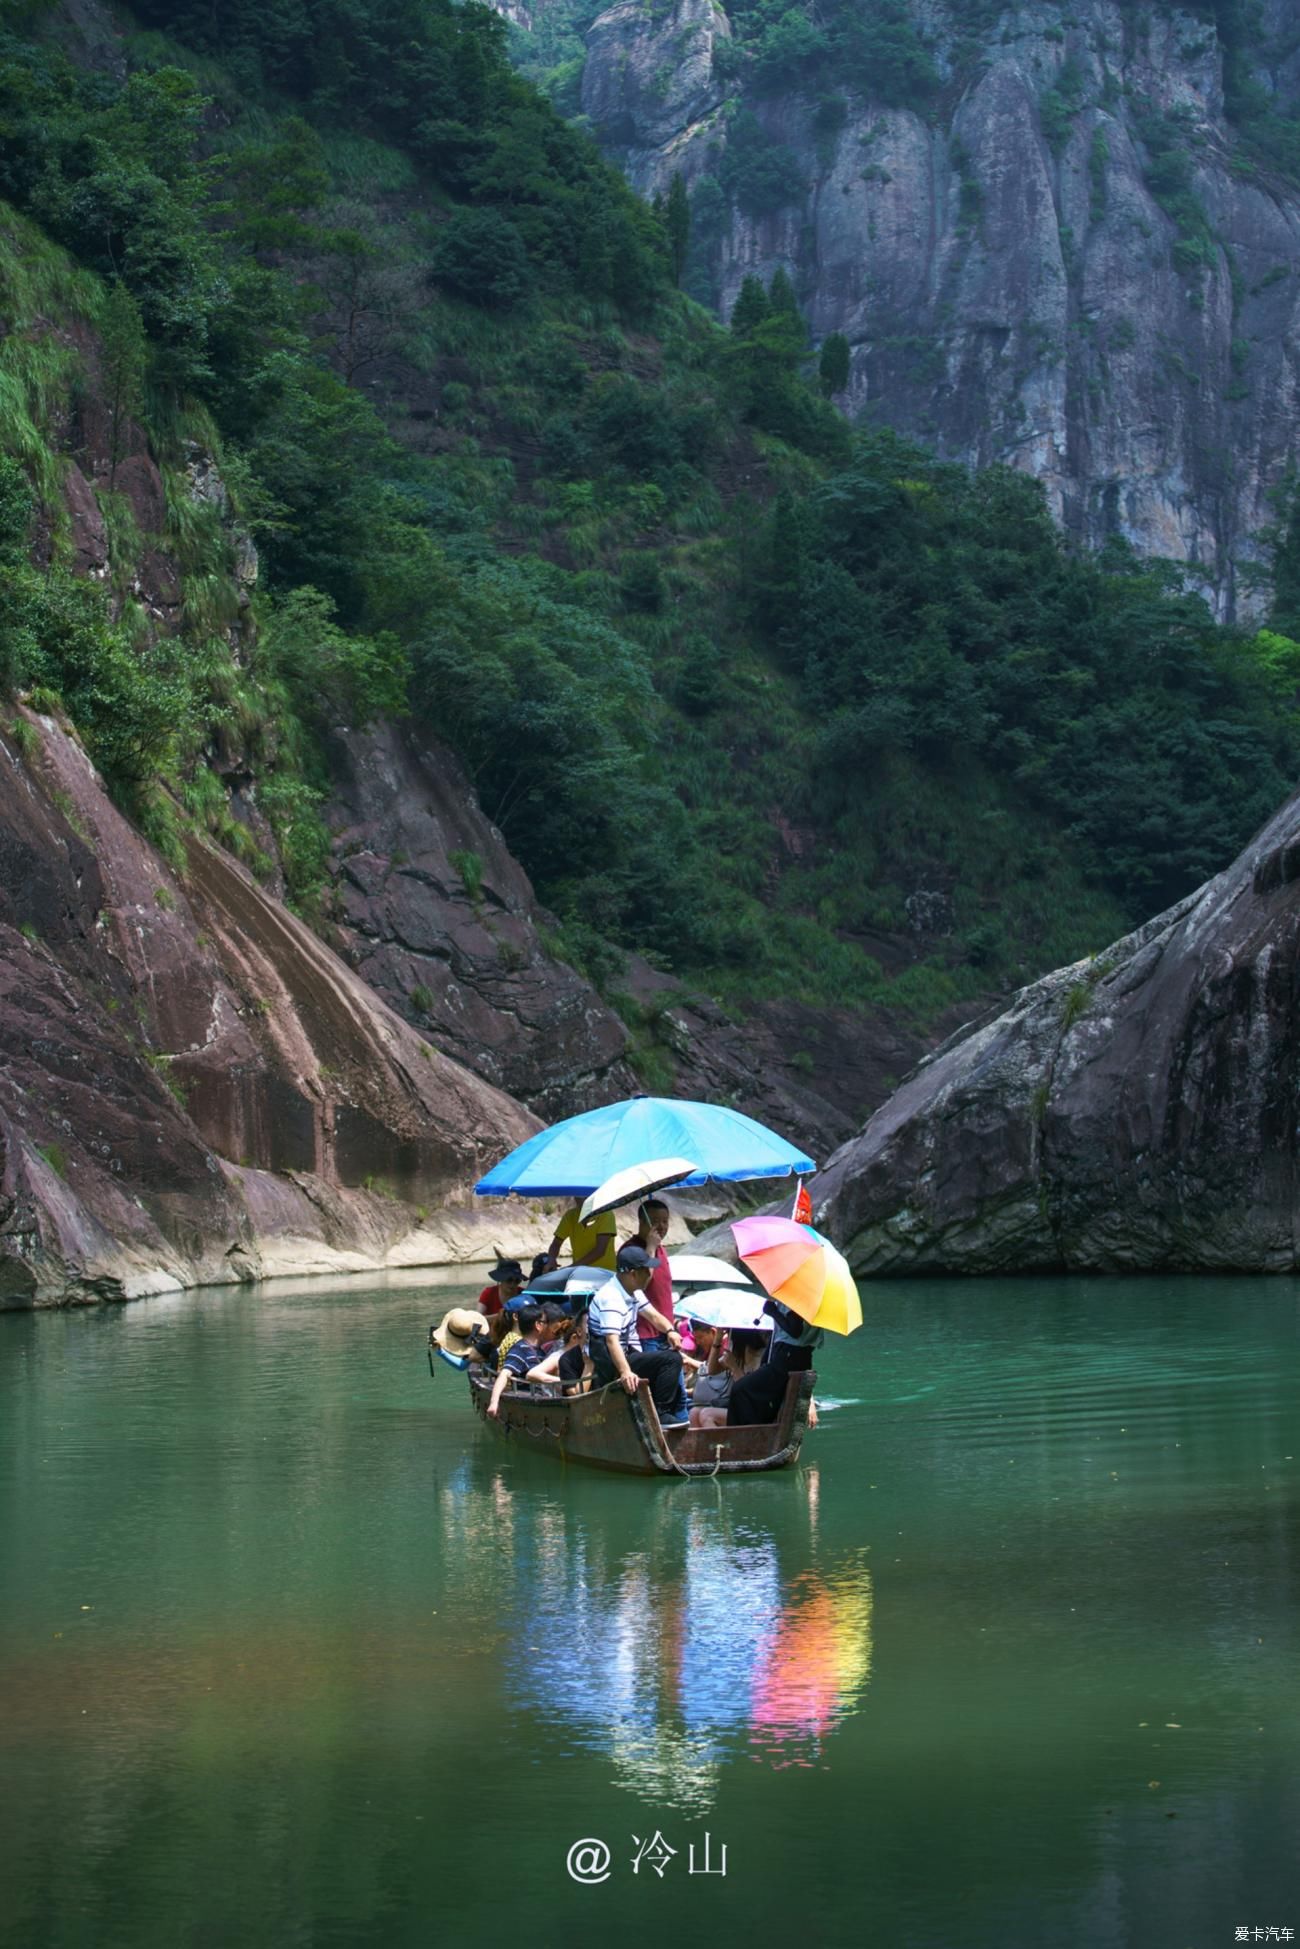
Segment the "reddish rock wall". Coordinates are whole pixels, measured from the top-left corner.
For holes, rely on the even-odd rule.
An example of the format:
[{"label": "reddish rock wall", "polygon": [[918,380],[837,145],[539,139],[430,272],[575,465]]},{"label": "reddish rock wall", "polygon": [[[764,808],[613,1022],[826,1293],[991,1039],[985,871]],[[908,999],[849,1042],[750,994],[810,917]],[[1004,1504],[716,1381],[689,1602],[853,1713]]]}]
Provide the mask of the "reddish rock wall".
[{"label": "reddish rock wall", "polygon": [[[233,860],[196,839],[180,881],[111,803],[77,741],[56,722],[23,714],[25,753],[11,732],[0,737],[0,1306],[115,1296],[272,1270],[311,1270],[449,1256],[415,1206],[464,1207],[470,1185],[488,1163],[537,1127],[528,1111],[427,1044]],[[490,1251],[501,1215],[458,1221],[457,1250]]]}]

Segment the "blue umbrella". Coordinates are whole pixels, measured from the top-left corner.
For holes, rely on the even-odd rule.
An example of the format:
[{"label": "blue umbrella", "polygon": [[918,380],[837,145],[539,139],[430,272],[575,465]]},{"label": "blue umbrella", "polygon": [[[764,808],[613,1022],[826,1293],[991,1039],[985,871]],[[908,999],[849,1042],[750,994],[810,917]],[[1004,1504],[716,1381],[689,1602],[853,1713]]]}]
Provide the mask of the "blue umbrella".
[{"label": "blue umbrella", "polygon": [[758,1122],[732,1109],[686,1100],[638,1097],[583,1113],[549,1127],[514,1150],[473,1187],[478,1195],[586,1196],[617,1170],[672,1153],[699,1161],[700,1170],[679,1181],[683,1187],[718,1181],[777,1178],[814,1171],[814,1161]]}]

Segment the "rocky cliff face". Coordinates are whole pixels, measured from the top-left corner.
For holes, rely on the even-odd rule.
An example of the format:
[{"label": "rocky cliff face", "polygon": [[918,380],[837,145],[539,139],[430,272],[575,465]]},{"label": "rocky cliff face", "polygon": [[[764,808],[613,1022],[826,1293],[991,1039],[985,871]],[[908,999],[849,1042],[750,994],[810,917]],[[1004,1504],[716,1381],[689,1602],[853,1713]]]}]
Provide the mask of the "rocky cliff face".
[{"label": "rocky cliff face", "polygon": [[[528,877],[483,814],[456,757],[420,728],[383,726],[337,736],[331,750],[335,938],[346,961],[390,1006],[444,1052],[524,1102],[547,1122],[643,1088],[627,1027],[587,981],[547,951],[544,937],[555,921],[538,906]],[[850,1134],[863,1114],[922,1053],[927,1040],[898,1022],[788,1003],[760,1005],[742,1027],[719,1007],[632,955],[620,983],[651,1030],[658,1071],[671,1070],[671,1081],[654,1084],[681,1095],[731,1102],[823,1157]]]},{"label": "rocky cliff face", "polygon": [[816,1212],[863,1273],[1213,1269],[1294,1270],[1300,1261],[1296,1100],[1300,1081],[1300,795],[1289,802],[1229,871],[1092,962],[1060,970],[1022,992],[1006,1012],[963,1033],[923,1064],[816,1181]]},{"label": "rocky cliff face", "polygon": [[[485,1257],[496,1247],[532,1251],[550,1235],[552,1212],[473,1203],[469,1188],[490,1162],[537,1127],[537,1118],[498,1083],[557,1116],[637,1089],[624,1024],[575,971],[546,954],[528,879],[483,817],[455,760],[428,741],[390,727],[349,735],[338,754],[335,865],[340,958],[225,851],[191,835],[184,873],[177,876],[110,800],[75,736],[60,721],[19,708],[0,737],[0,1307],[74,1303],[282,1274],[344,1272]],[[791,1002],[744,1026],[637,960],[626,975],[634,999],[653,1016],[677,1092],[735,1102],[823,1155],[852,1128],[851,1108],[885,1094],[887,1072],[916,1059],[921,1040],[885,1022],[835,1021]],[[803,1083],[799,1059],[825,1041],[859,1051],[825,1095]]]},{"label": "rocky cliff face", "polygon": [[484,1165],[537,1127],[524,1108],[424,1042],[228,855],[193,839],[185,878],[177,878],[113,806],[75,739],[54,720],[20,712],[0,740],[0,1306],[112,1297],[277,1272],[338,1270],[479,1256],[521,1231],[517,1223],[471,1212],[467,1190]]},{"label": "rocky cliff face", "polygon": [[[1136,10],[1101,0],[1004,8],[976,40],[941,0],[915,0],[910,10],[943,84],[923,111],[886,106],[832,74],[815,88],[753,90],[724,12],[710,0],[646,7],[621,0],[589,27],[581,102],[600,139],[642,191],[662,190],[679,170],[695,193],[697,279],[726,316],[746,275],[790,269],[816,341],[840,331],[852,344],[851,378],[840,403],[974,464],[1006,463],[1034,473],[1068,533],[1094,547],[1114,537],[1182,564],[1222,617],[1259,613],[1260,532],[1276,517],[1270,498],[1300,450],[1300,188],[1250,159],[1224,109],[1223,53],[1204,18],[1162,6]],[[1300,96],[1292,0],[1264,0],[1255,86],[1284,106]],[[741,127],[767,169],[761,195],[733,170]]]},{"label": "rocky cliff face", "polygon": [[454,755],[424,735],[387,726],[339,735],[332,750],[335,911],[346,958],[366,982],[448,1053],[549,1119],[632,1093],[638,1083],[626,1060],[628,1032],[587,981],[545,951],[540,932],[550,918],[539,911],[528,877],[485,818]]}]

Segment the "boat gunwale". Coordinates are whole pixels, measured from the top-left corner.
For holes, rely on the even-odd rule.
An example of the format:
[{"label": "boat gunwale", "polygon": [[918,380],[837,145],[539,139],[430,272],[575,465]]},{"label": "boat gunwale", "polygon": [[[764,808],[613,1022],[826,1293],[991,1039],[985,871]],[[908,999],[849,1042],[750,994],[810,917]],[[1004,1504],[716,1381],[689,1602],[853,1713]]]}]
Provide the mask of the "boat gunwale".
[{"label": "boat gunwale", "polygon": [[[793,1464],[800,1452],[816,1375],[810,1369],[790,1374],[781,1406],[772,1428],[772,1448],[765,1454],[727,1458],[718,1452],[712,1460],[682,1461],[675,1455],[647,1388],[628,1396],[617,1379],[585,1394],[507,1392],[502,1398],[496,1428],[502,1435],[524,1434],[538,1440],[548,1436],[557,1443],[558,1459],[618,1473],[704,1478],[727,1474],[767,1473]],[[639,1463],[608,1456],[572,1452],[566,1445],[563,1432],[551,1425],[551,1413],[559,1407],[564,1423],[573,1420],[581,1407],[616,1391],[624,1395],[643,1460]],[[483,1420],[495,1376],[476,1363],[466,1369],[472,1403]],[[725,1431],[692,1430],[698,1435]],[[540,1419],[541,1429],[528,1425]]]}]

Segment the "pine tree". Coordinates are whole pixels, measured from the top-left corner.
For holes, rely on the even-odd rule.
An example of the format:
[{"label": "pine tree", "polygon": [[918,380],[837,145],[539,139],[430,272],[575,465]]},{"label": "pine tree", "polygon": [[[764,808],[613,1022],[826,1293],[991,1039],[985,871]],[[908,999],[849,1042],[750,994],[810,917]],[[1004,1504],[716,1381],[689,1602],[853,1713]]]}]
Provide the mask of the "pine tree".
[{"label": "pine tree", "polygon": [[772,312],[797,318],[801,317],[793,286],[784,266],[779,266],[772,278],[768,288],[769,305]]},{"label": "pine tree", "polygon": [[743,282],[731,315],[730,325],[733,335],[742,336],[754,330],[769,314],[770,307],[767,293],[758,277],[748,276]]},{"label": "pine tree", "polygon": [[122,456],[128,421],[141,410],[146,360],[146,344],[140,308],[127,286],[119,280],[110,286],[101,326],[104,383],[110,420],[109,453],[110,464],[109,487],[114,488],[117,467]]},{"label": "pine tree", "polygon": [[850,347],[847,338],[842,333],[832,333],[823,341],[819,361],[819,384],[824,397],[830,398],[843,391],[847,385],[850,374]]},{"label": "pine tree", "polygon": [[691,224],[690,202],[682,176],[676,172],[671,181],[665,211],[665,221],[674,283],[679,285],[686,258],[689,244]]}]

